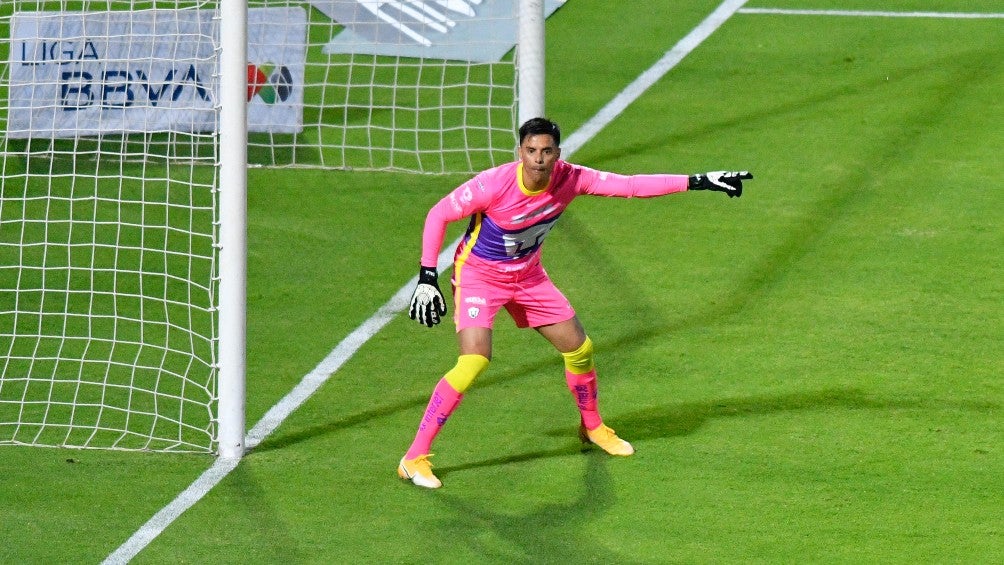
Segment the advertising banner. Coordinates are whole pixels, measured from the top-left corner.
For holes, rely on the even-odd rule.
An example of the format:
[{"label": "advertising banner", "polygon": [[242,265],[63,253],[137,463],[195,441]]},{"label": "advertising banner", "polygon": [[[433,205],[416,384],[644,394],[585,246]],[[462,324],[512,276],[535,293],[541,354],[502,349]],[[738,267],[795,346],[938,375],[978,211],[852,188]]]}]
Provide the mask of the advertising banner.
[{"label": "advertising banner", "polygon": [[[218,21],[211,10],[144,10],[132,12],[30,12],[14,14],[11,26],[9,103],[7,134],[10,138],[87,136],[108,133],[175,132],[211,132],[216,130],[219,78],[216,52],[219,47]],[[300,8],[266,8],[249,10],[248,78],[249,130],[293,134],[301,129],[306,48],[306,13]]]}]

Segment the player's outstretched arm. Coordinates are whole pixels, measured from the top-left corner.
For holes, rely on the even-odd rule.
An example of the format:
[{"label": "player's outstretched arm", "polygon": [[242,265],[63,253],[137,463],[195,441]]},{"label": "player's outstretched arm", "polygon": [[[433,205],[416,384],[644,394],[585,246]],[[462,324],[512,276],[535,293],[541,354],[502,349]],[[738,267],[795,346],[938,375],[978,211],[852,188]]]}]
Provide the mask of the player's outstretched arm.
[{"label": "player's outstretched arm", "polygon": [[446,303],[438,284],[438,270],[434,267],[421,266],[417,285],[412,297],[408,317],[430,328],[440,323],[442,317],[447,311]]},{"label": "player's outstretched arm", "polygon": [[742,194],[742,180],[750,180],[754,177],[749,171],[716,171],[700,174],[689,175],[688,190],[709,190],[727,193],[729,197],[740,197]]}]

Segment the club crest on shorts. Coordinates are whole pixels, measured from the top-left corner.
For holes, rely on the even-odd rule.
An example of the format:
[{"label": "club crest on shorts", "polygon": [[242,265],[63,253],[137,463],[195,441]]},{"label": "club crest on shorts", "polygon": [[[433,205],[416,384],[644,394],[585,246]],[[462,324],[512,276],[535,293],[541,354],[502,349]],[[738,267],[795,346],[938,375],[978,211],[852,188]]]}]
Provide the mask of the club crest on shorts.
[{"label": "club crest on shorts", "polygon": [[467,311],[468,312],[468,316],[472,319],[476,319],[480,312],[480,308],[476,307],[469,307]]}]

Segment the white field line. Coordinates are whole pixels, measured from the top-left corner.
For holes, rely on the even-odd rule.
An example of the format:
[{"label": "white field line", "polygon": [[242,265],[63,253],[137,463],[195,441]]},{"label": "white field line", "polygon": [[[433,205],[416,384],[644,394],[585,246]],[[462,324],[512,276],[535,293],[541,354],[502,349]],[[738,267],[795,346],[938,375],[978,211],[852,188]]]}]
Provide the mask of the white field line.
[{"label": "white field line", "polygon": [[958,19],[1004,19],[1004,13],[954,12],[921,12],[917,11],[909,12],[881,11],[834,10],[784,9],[760,8],[744,8],[737,11],[742,14],[802,15],[821,16],[873,17],[906,18],[935,18]]},{"label": "white field line", "polygon": [[[347,336],[291,391],[265,414],[259,422],[246,434],[245,445],[247,450],[251,450],[270,434],[315,392],[371,338],[408,305],[413,288],[417,281],[417,275],[409,281],[371,317]],[[659,61],[619,94],[581,129],[570,136],[563,145],[563,155],[569,156],[594,136],[646,90],[670,70],[737,11],[748,0],[727,0],[675,46]],[[235,469],[241,458],[219,458],[209,468],[170,503],[159,511],[127,540],[102,562],[107,565],[127,563],[148,545],[179,517]],[[457,241],[445,247],[438,259],[441,271],[450,266]]]},{"label": "white field line", "polygon": [[747,0],[727,0],[722,4],[686,36],[682,39],[659,60],[616,96],[592,118],[578,130],[569,136],[563,144],[562,153],[569,153],[573,152],[595,136],[600,130],[612,121],[645,91],[661,78],[699,45],[745,4]]}]

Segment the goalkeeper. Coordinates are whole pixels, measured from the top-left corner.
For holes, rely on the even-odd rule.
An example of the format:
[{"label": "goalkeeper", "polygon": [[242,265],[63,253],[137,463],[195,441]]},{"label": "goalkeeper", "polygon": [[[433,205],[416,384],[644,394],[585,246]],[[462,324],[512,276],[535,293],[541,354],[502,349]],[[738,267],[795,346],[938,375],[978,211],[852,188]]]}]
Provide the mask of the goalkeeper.
[{"label": "goalkeeper", "polygon": [[495,316],[504,306],[519,328],[532,327],[563,355],[566,381],[580,412],[579,438],[585,443],[593,443],[612,455],[630,456],[635,449],[604,424],[598,409],[596,371],[593,358],[593,345],[569,302],[551,281],[540,262],[542,242],[567,206],[578,195],[647,198],[690,190],[722,191],[732,197],[742,196],[742,180],[753,178],[748,172],[716,172],[692,175],[655,174],[625,176],[574,165],[560,159],[560,131],[558,125],[544,118],[533,118],[519,128],[518,160],[482,172],[445,196],[428,213],[424,227],[419,281],[411,301],[409,317],[429,327],[439,323],[448,310],[438,284],[437,260],[449,223],[469,217],[471,221],[455,253],[453,269],[453,315],[459,347],[458,361],[436,385],[411,446],[399,463],[398,476],[425,488],[438,488],[443,484],[432,472],[429,460],[431,444],[476,377],[486,369],[492,356],[492,329]]}]

